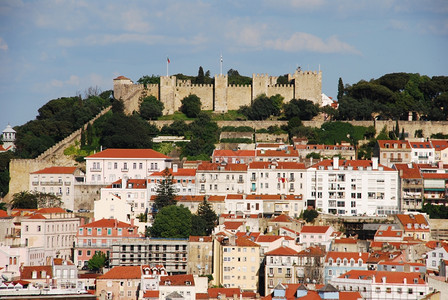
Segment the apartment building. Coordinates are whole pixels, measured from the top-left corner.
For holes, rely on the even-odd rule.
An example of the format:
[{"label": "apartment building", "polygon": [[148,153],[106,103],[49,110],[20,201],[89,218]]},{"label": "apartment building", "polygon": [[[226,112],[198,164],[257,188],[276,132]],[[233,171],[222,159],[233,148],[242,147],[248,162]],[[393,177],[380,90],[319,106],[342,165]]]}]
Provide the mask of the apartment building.
[{"label": "apartment building", "polygon": [[85,176],[83,172],[76,167],[49,167],[29,174],[30,179],[29,182],[30,183],[29,190],[37,192],[48,193],[58,196],[62,202],[62,207],[73,211],[75,207],[74,200],[74,196],[75,184],[84,182]]},{"label": "apartment building", "polygon": [[391,167],[397,163],[408,163],[412,162],[411,146],[408,141],[404,140],[378,140],[374,152],[375,152],[375,156],[379,158],[379,163],[384,166]]},{"label": "apartment building", "polygon": [[212,163],[204,162],[198,165],[196,172],[197,191],[201,194],[210,195],[242,194],[246,193],[247,177],[247,164],[216,163]]},{"label": "apartment building", "polygon": [[315,207],[320,209],[325,213],[344,215],[390,215],[398,212],[400,208],[398,185],[398,171],[378,164],[377,157],[370,160],[340,160],[337,156],[330,160],[324,160],[308,168],[307,178],[306,205]]},{"label": "apartment building", "polygon": [[207,275],[212,273],[213,259],[213,244],[211,236],[190,236],[188,244],[187,269],[187,274],[200,275]]},{"label": "apartment building", "polygon": [[367,262],[370,253],[364,252],[365,253],[357,252],[340,252],[332,251],[327,253],[325,257],[324,270],[324,283],[327,284],[331,280],[338,277],[347,272],[351,270],[367,270],[368,267]]},{"label": "apartment building", "polygon": [[213,151],[212,158],[212,162],[219,163],[223,162],[228,163],[237,163],[246,164],[251,162],[255,160],[255,156],[256,152],[255,150],[232,150],[220,149],[216,149]]},{"label": "apartment building", "polygon": [[83,224],[79,226],[76,236],[76,240],[74,250],[74,262],[79,267],[86,266],[88,261],[90,260],[95,253],[100,251],[104,253],[109,257],[111,250],[113,244],[125,238],[139,237],[137,226],[134,226],[131,220],[131,225],[115,219],[101,219],[87,224]]},{"label": "apartment building", "polygon": [[151,149],[108,149],[89,156],[85,158],[86,162],[86,184],[111,184],[117,180],[122,178],[137,179],[145,179],[151,174],[171,167],[171,158],[156,151]]},{"label": "apartment building", "polygon": [[401,210],[406,211],[414,211],[420,209],[422,205],[424,193],[423,192],[423,177],[421,171],[415,163],[410,163],[404,164],[398,163],[394,165],[394,169],[398,170],[400,179],[399,182],[400,199],[401,205]]},{"label": "apartment building", "polygon": [[286,284],[297,283],[297,279],[295,267],[298,263],[298,251],[291,248],[284,246],[278,248],[265,253],[265,264],[264,268],[265,272],[264,277],[265,278],[264,289],[266,294],[270,294],[273,290],[278,284]]},{"label": "apartment building", "polygon": [[334,239],[333,233],[335,232],[332,226],[312,226],[306,225],[302,227],[300,232],[299,241],[304,247],[309,247],[317,245],[321,246],[329,252],[331,243]]},{"label": "apartment building", "polygon": [[[198,194],[196,190],[197,187],[196,182],[196,169],[188,169],[178,168],[178,164],[173,164],[173,165],[169,172],[173,178],[173,187],[177,195],[196,195]],[[153,195],[157,193],[158,184],[164,179],[164,174],[163,170],[158,172],[155,172],[149,175],[148,180],[148,190],[150,195]]]}]

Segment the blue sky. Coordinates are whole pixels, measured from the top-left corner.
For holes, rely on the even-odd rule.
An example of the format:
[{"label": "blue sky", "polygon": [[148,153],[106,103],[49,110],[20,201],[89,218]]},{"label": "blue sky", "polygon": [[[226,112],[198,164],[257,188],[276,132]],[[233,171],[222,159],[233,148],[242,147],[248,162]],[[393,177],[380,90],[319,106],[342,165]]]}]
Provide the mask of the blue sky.
[{"label": "blue sky", "polygon": [[339,0],[205,1],[86,1],[80,0],[66,1],[58,0],[38,1],[0,0],[0,131],[9,123],[13,126],[21,125],[36,117],[38,108],[53,99],[84,93],[87,88],[97,86],[102,90],[112,89],[112,79],[122,74],[135,81],[144,75],[166,75],[166,56],[170,58],[170,74],[180,73],[196,75],[200,65],[214,75],[220,73],[219,58],[222,52],[224,73],[232,67],[248,77],[257,72],[276,76],[291,73],[299,66],[304,70],[316,70],[320,67],[323,73],[322,91],[329,96],[336,97],[339,76],[347,84],[353,84],[362,79],[369,80],[393,72],[411,72],[431,76],[448,74],[448,1],[442,0],[427,1],[421,0]]}]

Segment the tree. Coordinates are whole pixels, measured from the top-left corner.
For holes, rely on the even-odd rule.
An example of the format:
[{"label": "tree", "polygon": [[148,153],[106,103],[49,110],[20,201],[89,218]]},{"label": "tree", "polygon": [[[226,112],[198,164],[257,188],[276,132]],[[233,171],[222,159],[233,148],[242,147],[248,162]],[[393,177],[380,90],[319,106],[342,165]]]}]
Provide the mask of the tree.
[{"label": "tree", "polygon": [[157,214],[154,220],[152,227],[149,227],[147,231],[151,237],[172,238],[187,238],[191,234],[192,224],[192,215],[189,209],[183,206],[170,205],[161,209]]},{"label": "tree", "polygon": [[308,209],[303,212],[303,219],[307,222],[309,223],[314,221],[314,220],[319,214],[316,210],[312,209]]},{"label": "tree", "polygon": [[287,119],[292,119],[290,118],[297,117],[301,119],[299,120],[310,120],[319,113],[319,107],[311,101],[310,100],[296,99],[292,99],[290,102],[284,105],[284,112]]},{"label": "tree", "polygon": [[28,191],[22,191],[14,194],[11,202],[11,206],[14,210],[15,208],[22,209],[37,209],[38,207],[37,203],[37,199],[35,195]]},{"label": "tree", "polygon": [[102,268],[105,266],[108,261],[108,256],[107,258],[106,254],[101,251],[97,251],[88,262],[88,266],[89,270],[97,272]]},{"label": "tree", "polygon": [[343,82],[341,77],[340,76],[338,83],[338,91],[337,98],[339,102],[341,100],[344,93],[344,87]]},{"label": "tree", "polygon": [[190,94],[190,95],[182,99],[181,102],[182,103],[181,110],[187,117],[192,118],[196,118],[199,114],[201,111],[201,105],[202,105],[199,97],[193,94]]},{"label": "tree", "polygon": [[195,83],[200,84],[206,83],[205,82],[205,78],[204,71],[202,67],[203,66],[200,66],[198,72],[198,74],[196,78]]},{"label": "tree", "polygon": [[156,195],[153,206],[155,211],[156,212],[160,211],[163,207],[171,205],[176,205],[177,201],[175,199],[176,195],[174,187],[174,182],[173,177],[171,173],[167,167],[162,173],[162,179],[157,186]]},{"label": "tree", "polygon": [[205,227],[206,229],[206,224],[205,220],[196,214],[192,214],[191,224],[192,223],[191,235],[196,236],[203,236],[207,235],[206,232]]},{"label": "tree", "polygon": [[160,101],[154,96],[150,96],[143,98],[141,103],[140,106],[140,114],[144,119],[149,120],[156,120],[163,115],[164,104]]},{"label": "tree", "polygon": [[186,144],[182,151],[182,157],[188,157],[192,159],[196,156],[202,155],[208,156],[208,160],[215,147],[215,143],[219,142],[219,135],[220,131],[218,126],[216,122],[212,121],[209,115],[205,112],[201,112],[195,120],[191,123],[189,127],[191,135],[191,142]]},{"label": "tree", "polygon": [[263,94],[258,96],[254,101],[250,107],[244,107],[244,106],[240,108],[239,112],[247,116],[251,120],[264,120],[272,115],[276,116],[280,115],[283,98],[282,96],[278,95],[273,96],[269,97]]},{"label": "tree", "polygon": [[204,198],[203,202],[199,205],[198,209],[197,214],[203,221],[204,219],[205,227],[205,233],[206,235],[210,235],[215,227],[217,223],[218,219],[218,217],[212,207],[210,203]]},{"label": "tree", "polygon": [[61,207],[63,203],[60,197],[56,196],[55,194],[39,192],[33,192],[33,194],[36,198],[38,207],[41,208],[57,207]]}]

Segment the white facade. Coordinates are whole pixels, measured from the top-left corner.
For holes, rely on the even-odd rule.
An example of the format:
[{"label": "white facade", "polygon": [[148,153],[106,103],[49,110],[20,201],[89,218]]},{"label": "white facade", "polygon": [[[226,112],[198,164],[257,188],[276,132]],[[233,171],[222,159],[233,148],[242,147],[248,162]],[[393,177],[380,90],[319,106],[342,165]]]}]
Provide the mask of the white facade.
[{"label": "white facade", "polygon": [[247,165],[243,164],[209,163],[203,163],[198,166],[196,173],[197,190],[199,194],[212,195],[242,194],[246,193],[247,171]]},{"label": "white facade", "polygon": [[306,248],[313,246],[320,245],[325,247],[326,251],[330,251],[330,245],[334,238],[332,234],[336,231],[330,226],[304,226],[300,233],[300,243]]},{"label": "white facade", "polygon": [[322,161],[308,169],[306,197],[307,204],[322,210],[323,213],[329,213],[341,215],[359,215],[363,214],[372,215],[390,215],[399,211],[399,191],[398,187],[399,181],[398,171],[379,165],[376,158],[371,161],[364,160],[346,161],[339,161],[338,157],[334,157],[333,160],[326,160]]},{"label": "white facade", "polygon": [[[186,169],[178,168],[176,164],[173,164],[173,168],[169,170],[173,178],[174,182],[173,186],[177,195],[190,195],[197,195],[196,176],[196,169]],[[155,195],[157,192],[157,188],[160,181],[164,179],[162,172],[164,171],[152,173],[148,178],[148,189],[151,195]]]},{"label": "white facade", "polygon": [[427,252],[426,266],[427,270],[439,271],[439,268],[441,264],[441,260],[448,260],[448,247],[447,246],[443,247],[437,248],[431,251]]},{"label": "white facade", "polygon": [[434,149],[430,141],[426,142],[410,142],[411,146],[411,161],[420,164],[431,164],[435,162],[435,147]]},{"label": "white facade", "polygon": [[20,277],[20,265],[29,265],[28,248],[24,247],[20,247],[0,246],[0,274],[3,278],[7,278],[7,280],[15,280]]},{"label": "white facade", "polygon": [[164,155],[151,149],[108,149],[96,154],[86,157],[86,184],[110,184],[119,179],[125,178],[134,179],[146,179],[152,172],[161,171],[167,168],[171,167],[171,158]]}]

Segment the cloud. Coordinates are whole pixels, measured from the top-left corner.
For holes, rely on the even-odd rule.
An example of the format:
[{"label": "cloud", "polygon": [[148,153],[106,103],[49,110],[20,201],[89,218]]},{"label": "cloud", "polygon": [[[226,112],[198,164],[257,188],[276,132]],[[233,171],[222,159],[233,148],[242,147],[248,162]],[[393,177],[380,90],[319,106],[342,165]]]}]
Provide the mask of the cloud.
[{"label": "cloud", "polygon": [[409,29],[409,27],[407,23],[403,21],[396,20],[392,20],[389,22],[389,26],[388,24],[387,29],[398,30],[405,30]]},{"label": "cloud", "polygon": [[344,53],[361,55],[360,51],[355,48],[347,43],[340,41],[336,36],[332,36],[325,40],[321,39],[321,38],[311,34],[302,32],[295,32],[290,38],[286,39],[281,39],[269,40],[265,42],[266,47],[287,52],[305,51],[323,53],[339,53],[346,54]]},{"label": "cloud", "polygon": [[53,87],[58,87],[58,88],[66,86],[79,86],[80,84],[80,79],[79,77],[75,75],[71,75],[66,81],[54,79],[50,82],[50,86]]},{"label": "cloud", "polygon": [[0,37],[0,50],[7,51],[8,49],[8,44],[3,40],[4,39]]}]

